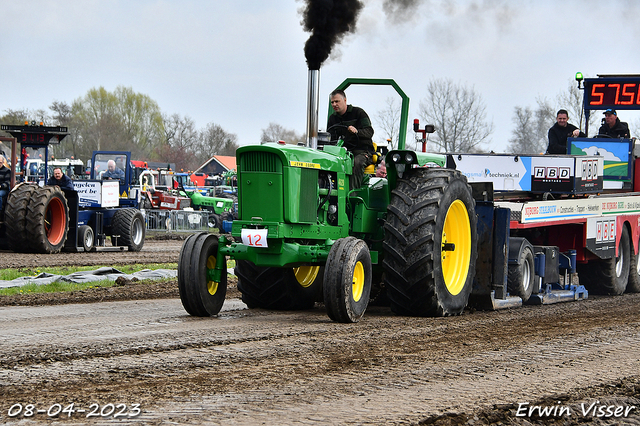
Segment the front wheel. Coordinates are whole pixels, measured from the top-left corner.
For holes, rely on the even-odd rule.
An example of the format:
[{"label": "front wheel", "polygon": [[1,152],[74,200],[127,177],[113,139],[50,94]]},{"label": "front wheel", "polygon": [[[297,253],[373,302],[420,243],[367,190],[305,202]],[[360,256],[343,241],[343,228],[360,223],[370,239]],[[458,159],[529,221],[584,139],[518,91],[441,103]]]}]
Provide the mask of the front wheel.
[{"label": "front wheel", "polygon": [[145,223],[144,218],[139,210],[132,208],[127,208],[116,211],[112,219],[111,226],[111,234],[118,237],[118,244],[122,246],[127,246],[129,251],[140,251],[144,245],[145,233]]},{"label": "front wheel", "polygon": [[371,290],[372,268],[370,252],[365,242],[354,237],[347,237],[336,241],[331,248],[327,259],[323,290],[324,302],[327,313],[332,320],[343,323],[355,323],[361,319],[368,305]]},{"label": "front wheel", "polygon": [[217,265],[218,239],[216,235],[205,233],[197,233],[190,236],[184,243],[179,256],[178,265],[178,284],[181,301],[186,311],[193,316],[204,317],[216,315],[220,312],[226,296],[227,284],[227,271],[226,262],[222,267],[220,281],[214,281],[211,274]]},{"label": "front wheel", "polygon": [[95,243],[94,233],[91,227],[87,225],[83,225],[78,228],[78,244],[83,247],[84,251],[86,252],[93,251]]}]

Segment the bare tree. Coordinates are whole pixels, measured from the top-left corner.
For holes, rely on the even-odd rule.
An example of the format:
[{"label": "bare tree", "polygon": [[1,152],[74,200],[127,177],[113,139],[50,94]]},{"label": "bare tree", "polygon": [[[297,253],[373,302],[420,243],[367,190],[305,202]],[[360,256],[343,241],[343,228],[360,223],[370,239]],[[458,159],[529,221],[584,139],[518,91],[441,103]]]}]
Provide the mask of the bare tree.
[{"label": "bare tree", "polygon": [[555,113],[546,99],[539,98],[537,101],[537,106],[534,111],[529,107],[515,106],[513,120],[515,127],[512,132],[513,136],[509,140],[509,144],[507,148],[510,152],[518,154],[539,154],[545,152],[548,144],[548,129],[555,123]]},{"label": "bare tree", "polygon": [[474,89],[455,84],[451,80],[437,79],[430,82],[427,88],[427,96],[420,104],[419,114],[426,123],[434,123],[436,128],[435,137],[433,141],[440,151],[449,152],[475,152],[482,151],[483,147],[489,136],[493,131],[493,124],[485,122],[486,108],[481,97]]},{"label": "bare tree", "polygon": [[202,158],[196,155],[200,142],[200,132],[195,128],[195,123],[191,118],[187,117],[182,118],[179,114],[174,114],[170,116],[163,115],[163,127],[164,133],[161,143],[153,148],[152,159],[160,162],[175,163],[177,169],[194,170],[203,162]]},{"label": "bare tree", "polygon": [[376,139],[378,140],[377,144],[388,145],[390,150],[398,146],[399,140],[399,130],[401,114],[401,105],[396,104],[396,98],[392,97],[388,97],[386,100],[386,104],[385,108],[377,112],[375,118]]},{"label": "bare tree", "polygon": [[282,125],[275,123],[271,122],[266,129],[262,129],[262,132],[260,142],[262,144],[270,142],[277,142],[281,140],[291,144],[296,144],[299,142],[305,142],[305,135],[300,135],[295,132],[295,130],[285,129]]},{"label": "bare tree", "polygon": [[237,142],[237,136],[238,135],[226,132],[220,125],[213,123],[209,123],[201,133],[200,148],[199,154],[207,158],[213,155],[235,155],[235,152],[239,146]]}]

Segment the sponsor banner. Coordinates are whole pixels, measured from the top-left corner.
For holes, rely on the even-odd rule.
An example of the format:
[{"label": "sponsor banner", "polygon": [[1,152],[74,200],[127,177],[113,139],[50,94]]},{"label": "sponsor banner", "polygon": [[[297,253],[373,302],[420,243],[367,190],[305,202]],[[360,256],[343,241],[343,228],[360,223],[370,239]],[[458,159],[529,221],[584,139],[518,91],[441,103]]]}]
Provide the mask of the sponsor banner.
[{"label": "sponsor banner", "polygon": [[564,193],[568,194],[600,191],[603,186],[603,157],[586,156],[576,157],[539,155],[523,156],[500,154],[450,154],[450,158],[455,164],[456,168],[466,176],[469,182],[491,182],[495,191],[520,191]]},{"label": "sponsor banner", "polygon": [[591,217],[626,214],[640,214],[640,196],[629,196],[627,197],[602,197],[541,201],[535,201],[522,203],[496,202],[495,204],[502,207],[509,208],[513,211],[520,212],[520,223],[541,223],[553,221],[583,219]]},{"label": "sponsor banner", "polygon": [[97,181],[81,180],[79,181],[73,181],[74,188],[78,194],[79,200],[79,205],[85,207],[113,207],[119,205],[119,181]]}]

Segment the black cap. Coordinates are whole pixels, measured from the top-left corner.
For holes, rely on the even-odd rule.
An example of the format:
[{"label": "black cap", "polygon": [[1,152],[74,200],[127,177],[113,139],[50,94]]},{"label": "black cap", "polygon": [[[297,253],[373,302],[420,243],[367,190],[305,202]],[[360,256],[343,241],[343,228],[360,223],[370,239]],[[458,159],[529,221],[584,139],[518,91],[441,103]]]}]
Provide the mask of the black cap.
[{"label": "black cap", "polygon": [[616,110],[612,109],[608,109],[602,114],[611,114],[617,116]]}]

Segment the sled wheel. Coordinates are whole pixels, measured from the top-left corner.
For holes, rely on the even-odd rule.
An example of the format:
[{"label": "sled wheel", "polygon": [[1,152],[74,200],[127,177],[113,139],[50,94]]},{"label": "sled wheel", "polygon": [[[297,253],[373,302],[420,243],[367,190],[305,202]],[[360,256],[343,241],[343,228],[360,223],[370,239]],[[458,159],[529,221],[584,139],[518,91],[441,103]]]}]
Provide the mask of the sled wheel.
[{"label": "sled wheel", "polygon": [[69,213],[66,198],[58,186],[46,186],[33,191],[31,200],[27,207],[26,227],[27,235],[31,245],[31,249],[37,253],[56,253],[60,251],[66,242],[68,229]]},{"label": "sled wheel", "polygon": [[626,292],[631,293],[640,293],[640,243],[638,246],[638,254],[633,254],[633,248],[630,244],[630,268],[628,282],[626,289]]},{"label": "sled wheel", "polygon": [[467,304],[475,272],[475,264],[477,256],[477,220],[475,212],[475,202],[465,176],[458,171],[438,168],[412,169],[398,183],[392,193],[385,223],[384,253],[385,285],[392,310],[397,314],[416,316],[443,316],[460,314]]},{"label": "sled wheel", "polygon": [[343,323],[355,323],[361,319],[368,305],[371,290],[372,270],[370,252],[365,242],[354,237],[347,237],[336,241],[331,248],[327,259],[323,290],[324,302],[328,315],[332,320]]},{"label": "sled wheel", "polygon": [[139,210],[131,208],[117,210],[111,220],[111,235],[115,235],[119,236],[117,240],[119,246],[127,246],[129,251],[137,252],[141,250],[144,244],[145,234],[145,223],[144,218]]},{"label": "sled wheel", "polygon": [[85,252],[89,252],[94,249],[95,239],[94,233],[91,227],[87,225],[83,225],[78,228],[78,244],[82,246]]},{"label": "sled wheel", "polygon": [[249,261],[237,260],[234,271],[239,280],[237,286],[242,295],[242,300],[250,308],[260,308],[274,310],[303,310],[313,308],[314,303],[321,300],[321,294],[324,268],[319,266],[303,266],[296,268],[259,267]]},{"label": "sled wheel", "polygon": [[227,286],[227,272],[226,261],[223,267],[220,281],[213,281],[209,275],[216,268],[218,247],[218,239],[216,235],[205,233],[196,233],[187,238],[180,252],[178,263],[178,282],[180,298],[184,308],[192,316],[204,317],[216,315],[220,312],[226,296]]},{"label": "sled wheel", "polygon": [[510,295],[520,297],[524,303],[529,299],[532,293],[534,285],[534,255],[531,246],[525,245],[522,249],[518,260],[518,264],[508,265],[508,272],[507,285]]},{"label": "sled wheel", "polygon": [[9,246],[13,252],[23,252],[30,251],[31,244],[27,235],[26,223],[27,215],[27,207],[35,190],[39,187],[21,182],[8,194],[7,203],[5,210],[5,219],[6,233]]},{"label": "sled wheel", "polygon": [[630,253],[630,242],[629,233],[627,227],[623,225],[622,232],[618,246],[618,255],[610,259],[591,261],[585,265],[579,265],[578,275],[581,283],[591,292],[595,294],[621,295],[625,292],[629,278],[631,258]]}]

